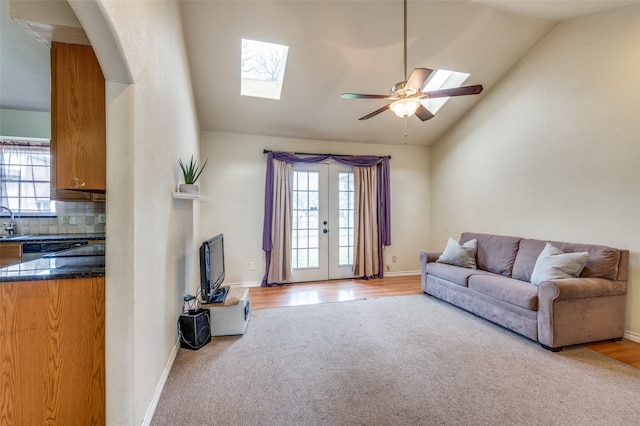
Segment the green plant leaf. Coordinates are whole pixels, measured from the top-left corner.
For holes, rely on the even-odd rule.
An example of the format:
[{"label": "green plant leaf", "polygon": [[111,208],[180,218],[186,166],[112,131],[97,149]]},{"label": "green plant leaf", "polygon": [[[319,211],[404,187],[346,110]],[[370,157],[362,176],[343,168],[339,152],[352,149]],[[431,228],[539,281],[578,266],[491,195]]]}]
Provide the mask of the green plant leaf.
[{"label": "green plant leaf", "polygon": [[184,177],[185,184],[193,184],[197,181],[205,167],[208,161],[208,158],[202,166],[198,166],[198,162],[194,160],[193,155],[192,155],[189,163],[186,166],[180,158],[178,161],[180,166]]}]

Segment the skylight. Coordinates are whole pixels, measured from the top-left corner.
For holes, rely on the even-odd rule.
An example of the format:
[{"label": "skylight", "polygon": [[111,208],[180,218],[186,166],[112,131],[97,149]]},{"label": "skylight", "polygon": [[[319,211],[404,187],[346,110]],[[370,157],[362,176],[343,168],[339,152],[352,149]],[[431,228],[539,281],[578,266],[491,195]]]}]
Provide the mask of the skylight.
[{"label": "skylight", "polygon": [[[430,91],[460,87],[471,74],[445,70],[437,70],[432,75],[424,87],[422,91]],[[431,113],[435,114],[447,101],[450,97],[442,97],[444,98],[423,99],[422,103]]]},{"label": "skylight", "polygon": [[286,65],[288,50],[288,46],[281,45],[245,39],[242,39],[241,80],[241,95],[273,99],[280,99]]}]

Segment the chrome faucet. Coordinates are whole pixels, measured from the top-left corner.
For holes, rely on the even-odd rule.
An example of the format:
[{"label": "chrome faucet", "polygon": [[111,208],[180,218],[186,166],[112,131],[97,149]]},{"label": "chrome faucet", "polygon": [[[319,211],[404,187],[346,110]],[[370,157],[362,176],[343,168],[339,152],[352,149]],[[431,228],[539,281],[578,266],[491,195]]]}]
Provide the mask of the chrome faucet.
[{"label": "chrome faucet", "polygon": [[13,235],[15,231],[15,227],[14,216],[12,210],[5,206],[0,206],[0,210],[3,209],[7,210],[10,214],[10,223],[8,224],[5,222],[3,222],[3,226],[5,231],[7,231],[9,235]]}]

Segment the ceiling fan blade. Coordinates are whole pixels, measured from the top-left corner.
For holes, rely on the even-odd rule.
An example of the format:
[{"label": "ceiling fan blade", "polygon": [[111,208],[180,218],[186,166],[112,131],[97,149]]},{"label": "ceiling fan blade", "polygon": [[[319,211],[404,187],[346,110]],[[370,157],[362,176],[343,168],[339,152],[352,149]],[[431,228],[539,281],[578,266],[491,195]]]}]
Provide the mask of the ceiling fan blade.
[{"label": "ceiling fan blade", "polygon": [[405,90],[410,89],[416,90],[414,92],[419,92],[427,78],[429,77],[432,72],[432,69],[422,68],[415,68],[412,72],[407,81],[405,85]]},{"label": "ceiling fan blade", "polygon": [[416,110],[415,114],[420,120],[425,121],[430,119],[434,117],[434,114],[425,107],[422,105]]},{"label": "ceiling fan blade", "polygon": [[347,93],[343,93],[341,96],[342,99],[396,99],[392,97],[388,95],[377,95],[365,94]]},{"label": "ceiling fan blade", "polygon": [[444,89],[426,92],[422,92],[425,98],[430,98],[448,97],[455,96],[470,95],[477,94],[481,93],[483,89],[482,85],[474,85],[472,86],[466,86],[454,88]]},{"label": "ceiling fan blade", "polygon": [[371,113],[360,118],[358,119],[361,120],[365,120],[377,115],[389,109],[390,105],[391,104],[388,104],[383,107]]}]

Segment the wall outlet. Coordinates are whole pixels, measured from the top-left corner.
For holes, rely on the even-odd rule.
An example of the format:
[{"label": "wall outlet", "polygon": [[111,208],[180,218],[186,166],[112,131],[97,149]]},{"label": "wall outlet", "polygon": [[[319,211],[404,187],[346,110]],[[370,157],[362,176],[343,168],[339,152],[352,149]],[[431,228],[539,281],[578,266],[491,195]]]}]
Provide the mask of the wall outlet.
[{"label": "wall outlet", "polygon": [[98,214],[98,218],[97,223],[100,224],[104,224],[106,221],[106,215],[104,214]]},{"label": "wall outlet", "polygon": [[392,257],[392,262],[395,263],[397,259],[397,258],[394,254]]},{"label": "wall outlet", "polygon": [[62,219],[62,224],[67,224],[68,226],[69,222],[69,216],[63,216]]},{"label": "wall outlet", "polygon": [[70,224],[68,225],[77,225],[77,217],[75,216],[71,216],[67,219],[69,219],[68,223]]},{"label": "wall outlet", "polygon": [[249,262],[250,271],[251,269],[252,271],[256,269],[256,265],[255,262],[254,263],[253,261]]}]

